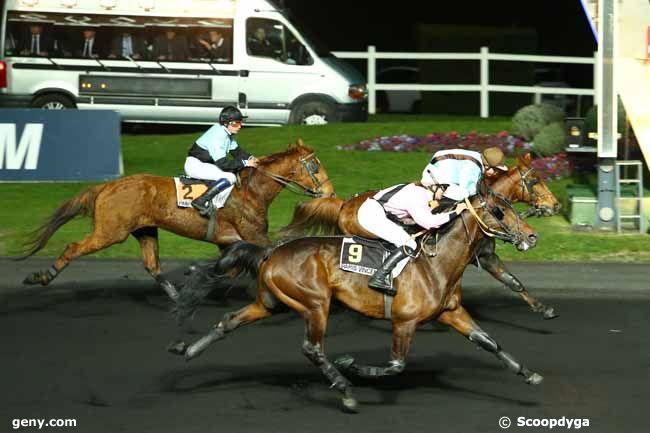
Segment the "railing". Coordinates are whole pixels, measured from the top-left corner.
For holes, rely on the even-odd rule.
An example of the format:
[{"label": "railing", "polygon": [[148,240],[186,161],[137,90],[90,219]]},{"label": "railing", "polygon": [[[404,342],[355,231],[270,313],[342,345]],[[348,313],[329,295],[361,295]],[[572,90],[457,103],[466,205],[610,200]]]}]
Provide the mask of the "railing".
[{"label": "railing", "polygon": [[[586,88],[498,85],[489,83],[489,61],[518,61],[544,63],[594,64],[594,83],[597,83],[596,68],[596,54],[592,57],[541,56],[537,55],[519,55],[495,53],[490,53],[487,47],[482,47],[479,53],[431,53],[399,52],[377,52],[376,47],[371,45],[366,52],[352,52],[336,51],[332,53],[338,57],[345,59],[367,59],[368,111],[373,115],[376,111],[376,92],[383,90],[442,91],[480,92],[480,117],[485,118],[489,117],[489,98],[490,92],[502,92],[529,93],[534,95],[534,103],[540,103],[542,94],[550,94],[586,96],[595,96],[595,90]],[[411,60],[476,60],[480,62],[480,84],[475,84],[385,84],[376,82],[376,59]]]}]

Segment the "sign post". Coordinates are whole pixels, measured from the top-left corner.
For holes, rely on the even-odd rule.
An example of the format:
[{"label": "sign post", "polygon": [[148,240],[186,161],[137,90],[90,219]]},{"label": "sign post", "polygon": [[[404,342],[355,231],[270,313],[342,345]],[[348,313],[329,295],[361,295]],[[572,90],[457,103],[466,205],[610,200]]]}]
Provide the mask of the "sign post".
[{"label": "sign post", "polygon": [[5,109],[0,109],[0,182],[71,181],[102,181],[117,178],[123,174],[123,169],[120,139],[120,119],[118,113],[113,111],[77,110]]}]

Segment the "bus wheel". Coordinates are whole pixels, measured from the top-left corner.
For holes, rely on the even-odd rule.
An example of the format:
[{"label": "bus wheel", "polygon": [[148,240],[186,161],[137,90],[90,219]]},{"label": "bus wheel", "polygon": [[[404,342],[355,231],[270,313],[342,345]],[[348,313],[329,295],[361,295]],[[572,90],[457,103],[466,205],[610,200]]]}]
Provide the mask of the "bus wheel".
[{"label": "bus wheel", "polygon": [[76,108],[75,103],[68,97],[64,95],[60,94],[45,94],[34,99],[31,104],[32,108],[37,108],[54,110],[58,110]]},{"label": "bus wheel", "polygon": [[327,124],[335,121],[335,107],[330,103],[322,101],[308,101],[300,104],[293,109],[290,116],[290,123],[295,124],[320,125]]}]

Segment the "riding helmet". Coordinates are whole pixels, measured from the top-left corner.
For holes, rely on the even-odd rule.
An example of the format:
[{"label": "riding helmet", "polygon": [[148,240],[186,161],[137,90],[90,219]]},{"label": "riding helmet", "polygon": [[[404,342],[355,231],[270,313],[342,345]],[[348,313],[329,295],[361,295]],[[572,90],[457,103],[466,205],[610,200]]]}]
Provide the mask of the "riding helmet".
[{"label": "riding helmet", "polygon": [[242,121],[248,116],[244,116],[238,108],[234,106],[225,106],[222,110],[219,116],[219,124],[226,125],[231,122],[238,121]]}]

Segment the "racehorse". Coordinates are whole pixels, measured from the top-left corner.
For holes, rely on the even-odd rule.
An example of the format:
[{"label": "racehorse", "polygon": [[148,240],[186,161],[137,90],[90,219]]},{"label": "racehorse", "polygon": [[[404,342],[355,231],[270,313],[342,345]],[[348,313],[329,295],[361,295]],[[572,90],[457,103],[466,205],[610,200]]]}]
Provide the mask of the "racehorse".
[{"label": "racehorse", "polygon": [[[370,238],[376,238],[373,234],[367,232],[357,222],[357,210],[366,199],[373,196],[378,191],[369,191],[346,200],[335,198],[319,198],[301,203],[295,208],[293,218],[289,225],[279,231],[279,238],[290,238],[310,233],[336,234],[341,233],[349,235],[355,234]],[[549,216],[559,212],[560,204],[543,180],[532,170],[530,153],[517,158],[517,166],[510,169],[505,177],[508,181],[493,185],[494,190],[513,202],[526,202],[532,207],[525,212],[524,216],[535,214],[539,216]],[[509,272],[495,252],[496,244],[494,238],[485,237],[477,248],[474,264],[487,271],[495,278],[522,297],[529,305],[534,312],[541,313],[544,319],[550,319],[558,317],[553,307],[547,306],[532,296],[515,276]]]},{"label": "racehorse", "polygon": [[25,259],[43,248],[57,229],[77,215],[91,216],[95,229],[82,241],[68,244],[63,253],[48,270],[34,273],[26,277],[24,284],[49,284],[72,260],[122,242],[131,234],[138,240],[143,254],[144,267],[172,299],[178,298],[178,292],[172,283],[161,275],[158,251],[158,227],[186,237],[210,242],[222,247],[239,240],[245,240],[261,245],[269,245],[268,230],[268,209],[271,203],[285,186],[313,197],[334,196],[334,191],[326,171],[312,149],[308,147],[300,139],[286,150],[260,159],[258,169],[246,168],[240,172],[239,184],[232,192],[225,206],[217,212],[216,223],[199,215],[193,208],[178,208],[174,180],[170,178],[143,174],[135,175],[91,187],[61,205],[40,228],[33,233],[33,239],[27,245],[32,247],[18,260]]},{"label": "racehorse", "polygon": [[[338,267],[341,250],[341,236],[299,238],[272,248],[263,248],[242,241],[229,247],[215,265],[217,273],[235,269],[241,271],[235,278],[249,273],[257,276],[257,296],[254,302],[235,312],[228,313],[207,334],[191,345],[184,344],[177,354],[183,354],[187,360],[195,358],[214,342],[223,339],[227,333],[239,327],[273,315],[283,304],[304,317],[306,331],[302,349],[304,355],[319,368],[342,395],[343,410],[353,412],[357,411],[357,403],[353,395],[350,383],[338,369],[363,377],[377,377],[399,374],[405,369],[407,354],[417,326],[435,318],[440,322],[452,327],[480,347],[495,354],[511,371],[524,377],[528,384],[540,384],[542,376],[531,371],[505,351],[484,331],[474,322],[461,303],[461,277],[466,266],[473,258],[473,252],[483,237],[489,235],[514,244],[522,251],[535,245],[538,236],[517,214],[508,201],[493,193],[484,190],[471,200],[474,212],[464,212],[448,225],[449,230],[437,240],[437,255],[420,252],[396,279],[397,291],[390,310],[386,314],[384,295],[367,287],[368,276],[343,271]],[[333,363],[328,360],[324,351],[324,339],[331,301],[333,297],[349,308],[374,319],[390,319],[392,323],[392,348],[390,361],[384,366],[359,365],[351,356],[344,356]],[[196,289],[187,285],[183,291]],[[497,182],[509,182],[504,178]]]}]

